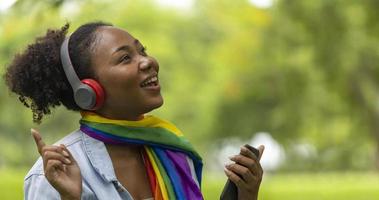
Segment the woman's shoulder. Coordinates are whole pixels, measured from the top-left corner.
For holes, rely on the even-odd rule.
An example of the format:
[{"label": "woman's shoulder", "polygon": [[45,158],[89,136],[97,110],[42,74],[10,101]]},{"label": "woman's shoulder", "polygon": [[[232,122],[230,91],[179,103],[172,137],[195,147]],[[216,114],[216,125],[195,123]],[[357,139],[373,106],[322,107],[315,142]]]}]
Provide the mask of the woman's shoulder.
[{"label": "woman's shoulder", "polygon": [[68,148],[76,143],[80,142],[82,139],[82,133],[79,129],[72,132],[61,139],[54,143],[54,145],[58,145],[63,144]]}]

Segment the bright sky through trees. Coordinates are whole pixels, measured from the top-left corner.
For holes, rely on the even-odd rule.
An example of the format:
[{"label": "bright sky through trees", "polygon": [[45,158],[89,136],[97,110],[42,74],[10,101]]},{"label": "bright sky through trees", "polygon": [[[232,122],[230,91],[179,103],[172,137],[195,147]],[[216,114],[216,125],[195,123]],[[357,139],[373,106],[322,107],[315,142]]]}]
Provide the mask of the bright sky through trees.
[{"label": "bright sky through trees", "polygon": [[6,10],[13,5],[16,1],[17,0],[0,0],[0,12],[1,12]]},{"label": "bright sky through trees", "polygon": [[[183,9],[187,9],[193,6],[194,0],[179,0],[181,1],[173,0],[156,0],[158,4],[165,6],[174,7],[174,8]],[[272,6],[273,2],[273,0],[250,0],[248,1],[259,8],[268,8]],[[7,10],[10,7],[18,0],[0,0],[0,12]]]},{"label": "bright sky through trees", "polygon": [[250,0],[248,1],[257,7],[260,8],[268,8],[272,6],[273,2],[273,0]]}]

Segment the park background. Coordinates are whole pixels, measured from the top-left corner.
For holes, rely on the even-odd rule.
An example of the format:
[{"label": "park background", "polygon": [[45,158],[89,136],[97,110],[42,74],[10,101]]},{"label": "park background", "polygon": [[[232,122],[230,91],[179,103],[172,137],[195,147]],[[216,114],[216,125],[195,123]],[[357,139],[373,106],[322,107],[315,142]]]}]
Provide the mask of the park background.
[{"label": "park background", "polygon": [[[152,113],[174,122],[182,130],[204,158],[203,192],[206,199],[217,200],[226,180],[222,170],[228,156],[239,152],[239,146],[248,143],[253,145],[264,144],[266,148],[262,161],[265,172],[260,191],[260,199],[271,200],[287,199],[296,200],[350,200],[370,200],[379,199],[379,37],[379,1],[374,0],[158,0],[0,0],[0,71],[2,75],[16,53],[21,51],[38,36],[42,36],[48,28],[59,28],[67,22],[71,23],[70,33],[83,23],[96,20],[110,22],[127,30],[147,46],[147,52],[160,62],[160,78],[165,105]],[[23,176],[39,156],[29,132],[31,127],[39,129],[47,143],[52,143],[78,127],[79,114],[58,107],[39,125],[32,123],[32,115],[7,88],[1,75],[0,97],[0,200],[22,199]]]}]

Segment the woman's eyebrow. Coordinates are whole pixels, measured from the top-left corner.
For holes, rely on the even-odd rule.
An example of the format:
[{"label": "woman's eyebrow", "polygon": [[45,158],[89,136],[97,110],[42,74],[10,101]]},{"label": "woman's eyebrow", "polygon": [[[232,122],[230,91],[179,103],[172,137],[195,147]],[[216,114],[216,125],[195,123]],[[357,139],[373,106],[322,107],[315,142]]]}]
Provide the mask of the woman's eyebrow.
[{"label": "woman's eyebrow", "polygon": [[[119,47],[112,53],[112,55],[118,52],[119,51],[127,51],[131,50],[131,47],[128,45],[124,45]],[[134,45],[142,45],[139,40],[135,39],[134,41]]]},{"label": "woman's eyebrow", "polygon": [[120,51],[128,51],[132,48],[128,45],[124,45],[119,47],[112,53],[112,55]]}]

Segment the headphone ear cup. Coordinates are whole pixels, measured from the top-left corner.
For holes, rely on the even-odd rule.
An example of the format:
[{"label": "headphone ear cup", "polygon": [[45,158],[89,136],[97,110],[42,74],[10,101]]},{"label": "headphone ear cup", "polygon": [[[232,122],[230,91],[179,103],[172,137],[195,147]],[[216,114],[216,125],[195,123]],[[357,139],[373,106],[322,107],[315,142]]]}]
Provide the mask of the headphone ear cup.
[{"label": "headphone ear cup", "polygon": [[82,83],[90,87],[92,90],[93,95],[90,96],[94,96],[94,105],[89,109],[87,110],[96,110],[100,108],[103,104],[104,103],[105,95],[104,91],[102,87],[96,80],[92,79],[85,79],[81,80]]},{"label": "headphone ear cup", "polygon": [[74,99],[77,105],[81,108],[85,110],[92,110],[96,103],[96,95],[94,91],[89,85],[85,84],[80,84],[75,90],[74,95]]}]

